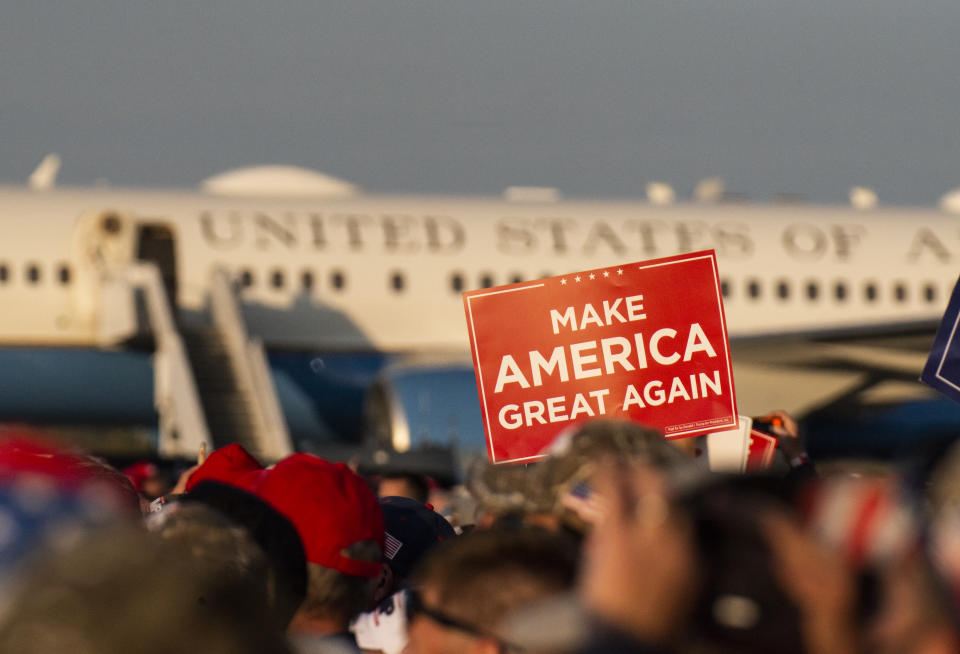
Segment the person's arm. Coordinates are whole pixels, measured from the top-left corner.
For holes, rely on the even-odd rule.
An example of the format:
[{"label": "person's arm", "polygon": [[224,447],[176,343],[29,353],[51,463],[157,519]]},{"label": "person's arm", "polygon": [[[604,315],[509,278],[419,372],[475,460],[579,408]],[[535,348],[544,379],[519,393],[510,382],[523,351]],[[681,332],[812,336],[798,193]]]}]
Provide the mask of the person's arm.
[{"label": "person's arm", "polygon": [[599,651],[599,647],[610,648],[604,651],[659,652],[675,637],[688,617],[695,597],[698,578],[691,523],[671,506],[663,477],[651,467],[612,465],[601,469],[593,482],[604,511],[587,540],[580,588],[585,605],[601,627],[587,651]]},{"label": "person's arm", "polygon": [[823,548],[788,517],[776,514],[770,514],[763,518],[763,527],[772,552],[775,573],[782,588],[799,610],[806,650],[812,654],[855,654],[859,653],[855,615],[856,600],[854,576],[840,555]]}]

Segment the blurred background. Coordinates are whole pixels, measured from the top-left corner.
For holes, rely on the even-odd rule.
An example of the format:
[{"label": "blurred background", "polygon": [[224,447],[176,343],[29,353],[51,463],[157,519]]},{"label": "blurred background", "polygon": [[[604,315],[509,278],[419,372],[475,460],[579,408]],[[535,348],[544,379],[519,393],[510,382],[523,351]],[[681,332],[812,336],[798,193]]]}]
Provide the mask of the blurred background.
[{"label": "blurred background", "polygon": [[96,0],[89,2],[7,3],[0,16],[0,130],[3,138],[0,179],[21,181],[46,152],[60,152],[65,162],[59,182],[85,185],[102,179],[118,185],[189,186],[216,172],[255,163],[277,162],[316,168],[376,191],[497,194],[507,185],[550,185],[570,196],[637,196],[651,178],[671,183],[683,197],[705,176],[722,176],[729,190],[760,199],[787,193],[819,202],[844,202],[848,187],[861,183],[876,189],[882,203],[931,205],[957,184],[960,151],[955,109],[960,103],[960,44],[955,37],[960,7],[944,0],[911,5],[890,0],[675,2],[664,3],[489,0],[485,2],[323,2],[284,0],[267,5],[249,0],[151,3]]},{"label": "blurred background", "polygon": [[[56,151],[63,159],[58,186],[193,187],[214,173],[253,164],[279,163],[321,170],[375,193],[495,195],[511,185],[555,187],[566,197],[641,197],[651,179],[666,182],[684,199],[704,177],[721,177],[729,196],[753,200],[845,204],[851,185],[873,187],[882,205],[935,206],[960,180],[960,133],[955,124],[960,99],[959,44],[960,5],[942,0],[914,6],[889,0],[828,2],[678,1],[660,4],[610,1],[346,2],[218,0],[153,3],[94,0],[87,2],[9,3],[0,10],[0,181],[21,184],[45,154]],[[349,456],[356,444],[361,411],[372,382],[393,360],[380,352],[349,358],[331,352],[268,352],[280,402],[298,448],[324,443],[330,456]],[[156,447],[149,351],[115,352],[91,394],[117,399],[71,431],[90,448]],[[919,408],[896,402],[873,424],[878,412],[811,415],[822,453],[895,455],[903,446],[897,435],[923,415],[939,434],[954,431],[960,419],[953,404],[926,396]],[[35,352],[13,349],[0,354],[9,369],[34,368],[32,384],[16,376],[6,380],[0,414],[18,421],[50,422],[47,404],[37,402],[37,389],[74,374],[63,400],[90,412],[88,397],[77,391],[104,360],[76,351],[40,375]],[[441,378],[443,388],[472,403],[472,373],[468,367],[417,384],[416,371],[401,371],[371,392],[375,398],[402,375],[410,382],[395,393],[401,404],[422,408]],[[422,416],[422,434],[452,429],[449,416]],[[473,405],[461,417],[482,449]],[[928,323],[913,351],[922,353],[934,334]],[[370,410],[386,425],[382,400]],[[127,425],[118,431],[105,427],[115,418]],[[876,447],[884,429],[891,439]]]}]

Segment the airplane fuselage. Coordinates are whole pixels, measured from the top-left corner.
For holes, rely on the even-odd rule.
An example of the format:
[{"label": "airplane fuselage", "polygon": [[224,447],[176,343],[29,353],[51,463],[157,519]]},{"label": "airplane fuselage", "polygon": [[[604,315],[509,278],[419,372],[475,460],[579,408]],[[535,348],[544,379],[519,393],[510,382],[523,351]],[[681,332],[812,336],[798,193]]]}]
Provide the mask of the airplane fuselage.
[{"label": "airplane fuselage", "polygon": [[0,266],[0,299],[19,310],[0,313],[0,344],[96,345],[98,316],[84,295],[91,268],[144,256],[137,234],[123,236],[123,230],[161,229],[169,238],[177,304],[188,312],[205,306],[211,270],[222,266],[241,280],[248,328],[269,346],[350,351],[465,351],[468,347],[460,291],[621,264],[690,251],[716,250],[731,338],[831,331],[936,321],[957,277],[956,261],[960,253],[960,228],[955,217],[939,210],[890,208],[862,211],[841,207],[721,204],[656,206],[641,202],[579,201],[529,203],[470,198],[363,196],[338,199],[277,199],[224,197],[180,191],[69,190],[0,189],[0,222],[5,231]]}]

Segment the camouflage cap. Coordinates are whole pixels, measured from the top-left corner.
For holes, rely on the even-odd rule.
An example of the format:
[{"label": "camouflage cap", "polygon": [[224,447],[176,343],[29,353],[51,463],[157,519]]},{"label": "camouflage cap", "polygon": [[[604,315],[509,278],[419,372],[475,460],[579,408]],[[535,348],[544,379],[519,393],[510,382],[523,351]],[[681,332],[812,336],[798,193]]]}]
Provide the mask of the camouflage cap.
[{"label": "camouflage cap", "polygon": [[551,497],[538,484],[536,473],[537,463],[523,465],[511,464],[492,464],[483,459],[477,459],[469,469],[467,477],[466,486],[477,502],[478,513],[501,516],[511,514],[533,514],[550,512],[552,505]]},{"label": "camouflage cap", "polygon": [[604,419],[586,422],[561,433],[545,451],[545,458],[536,463],[524,465],[495,465],[483,460],[476,461],[469,471],[466,485],[478,503],[480,512],[499,515],[514,514],[554,514],[578,529],[586,527],[570,508],[569,498],[571,493],[588,482],[599,462],[611,458],[622,461],[642,461],[659,468],[674,468],[687,462],[689,457],[665,440],[658,430],[634,422]]},{"label": "camouflage cap", "polygon": [[577,495],[579,486],[582,496],[582,487],[588,484],[598,464],[607,459],[629,462],[640,461],[661,469],[673,469],[689,462],[689,457],[665,439],[658,430],[635,422],[620,420],[601,419],[587,422],[560,434],[548,448],[546,458],[541,461],[537,470],[535,485],[549,497],[550,511],[559,516],[567,523],[579,529],[585,528],[583,517],[573,510],[570,500],[572,494]]}]

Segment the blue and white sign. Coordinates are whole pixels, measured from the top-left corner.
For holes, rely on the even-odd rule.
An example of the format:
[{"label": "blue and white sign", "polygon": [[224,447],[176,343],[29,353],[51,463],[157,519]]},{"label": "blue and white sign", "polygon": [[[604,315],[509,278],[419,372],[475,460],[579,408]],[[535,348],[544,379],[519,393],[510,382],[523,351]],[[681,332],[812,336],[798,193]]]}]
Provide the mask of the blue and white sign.
[{"label": "blue and white sign", "polygon": [[935,340],[922,374],[921,380],[955,401],[960,402],[960,280],[958,280],[951,295],[950,300],[937,332]]}]

